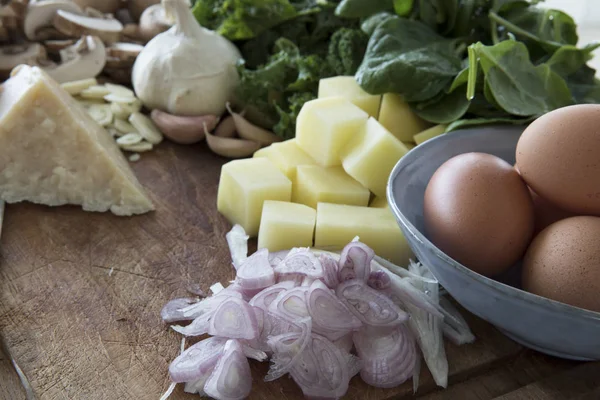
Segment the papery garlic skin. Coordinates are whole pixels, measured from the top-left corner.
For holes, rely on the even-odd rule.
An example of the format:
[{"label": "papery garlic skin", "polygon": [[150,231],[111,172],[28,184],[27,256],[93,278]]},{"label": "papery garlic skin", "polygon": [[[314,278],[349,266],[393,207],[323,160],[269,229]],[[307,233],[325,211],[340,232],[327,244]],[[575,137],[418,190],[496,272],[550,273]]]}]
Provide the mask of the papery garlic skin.
[{"label": "papery garlic skin", "polygon": [[175,26],[153,38],[144,48],[137,58],[132,71],[132,83],[137,96],[147,108],[160,110],[176,115],[187,116],[208,115],[220,115],[224,113],[226,103],[233,99],[239,80],[236,65],[241,56],[237,48],[230,41],[216,33],[200,26],[189,9],[189,3],[185,0],[163,0],[162,4],[168,14],[172,14],[177,21]]}]

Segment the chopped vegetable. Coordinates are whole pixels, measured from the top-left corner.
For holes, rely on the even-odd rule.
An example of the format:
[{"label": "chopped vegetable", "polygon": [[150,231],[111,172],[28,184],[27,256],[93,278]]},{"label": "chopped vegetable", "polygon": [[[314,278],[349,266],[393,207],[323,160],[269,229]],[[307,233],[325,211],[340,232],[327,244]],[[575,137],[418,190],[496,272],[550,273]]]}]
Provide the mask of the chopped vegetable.
[{"label": "chopped vegetable", "polygon": [[[228,235],[232,256],[238,258],[237,278],[229,286],[215,290],[211,296],[197,302],[193,299],[173,299],[162,310],[164,321],[193,320],[189,325],[171,327],[184,335],[201,335],[207,333],[212,336],[185,349],[170,365],[169,372],[173,382],[164,398],[172,391],[175,383],[185,382],[185,391],[219,399],[240,399],[249,396],[252,380],[247,358],[263,361],[270,357],[271,365],[265,380],[271,381],[289,374],[298,385],[306,397],[331,399],[343,397],[348,390],[350,379],[360,373],[361,378],[372,386],[386,388],[397,386],[412,377],[415,390],[418,386],[420,355],[417,351],[418,342],[437,383],[444,386],[447,376],[447,365],[441,337],[442,328],[456,344],[471,342],[473,337],[465,321],[451,304],[443,300],[443,309],[439,304],[438,283],[421,264],[411,264],[410,272],[381,259],[356,237],[338,254],[314,249],[298,248],[271,254],[262,248],[246,259],[248,236],[240,226],[235,226]],[[244,284],[257,290],[244,289]]]}]

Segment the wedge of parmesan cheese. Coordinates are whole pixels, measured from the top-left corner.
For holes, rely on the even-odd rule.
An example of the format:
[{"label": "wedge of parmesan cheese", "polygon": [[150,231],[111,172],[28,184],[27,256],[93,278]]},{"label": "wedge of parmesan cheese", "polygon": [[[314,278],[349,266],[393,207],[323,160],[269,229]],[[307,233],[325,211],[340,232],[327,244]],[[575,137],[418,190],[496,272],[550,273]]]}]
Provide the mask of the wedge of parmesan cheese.
[{"label": "wedge of parmesan cheese", "polygon": [[154,209],[153,204],[131,170],[128,163],[109,133],[90,117],[84,108],[42,70],[37,67],[21,66],[13,72],[13,76],[0,87],[0,199],[10,203],[26,201],[52,206],[70,204],[82,206],[83,210],[102,212],[109,210],[115,214],[125,216],[145,213]]}]

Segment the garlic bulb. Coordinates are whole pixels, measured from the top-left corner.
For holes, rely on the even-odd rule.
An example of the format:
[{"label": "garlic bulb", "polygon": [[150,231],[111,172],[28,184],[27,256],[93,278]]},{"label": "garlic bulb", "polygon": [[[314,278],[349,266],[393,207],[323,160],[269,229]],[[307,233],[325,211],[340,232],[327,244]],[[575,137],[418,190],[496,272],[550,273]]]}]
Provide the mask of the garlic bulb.
[{"label": "garlic bulb", "polygon": [[239,81],[239,77],[235,65],[241,56],[235,45],[220,35],[200,26],[192,14],[187,0],[161,0],[167,14],[174,16],[176,23],[172,28],[154,37],[144,48],[137,58],[132,71],[132,81],[135,92],[147,108],[161,110],[171,114],[185,116],[208,115],[221,115],[225,110],[225,105],[233,96]]}]

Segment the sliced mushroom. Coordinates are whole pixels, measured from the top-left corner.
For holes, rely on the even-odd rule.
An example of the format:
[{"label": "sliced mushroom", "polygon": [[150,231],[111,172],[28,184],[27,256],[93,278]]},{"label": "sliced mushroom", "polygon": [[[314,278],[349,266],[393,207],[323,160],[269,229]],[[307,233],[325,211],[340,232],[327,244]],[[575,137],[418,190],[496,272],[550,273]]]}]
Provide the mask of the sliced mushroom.
[{"label": "sliced mushroom", "polygon": [[40,1],[29,4],[25,17],[23,27],[24,33],[29,40],[34,41],[49,39],[49,37],[41,38],[37,35],[43,28],[52,26],[55,15],[58,10],[67,11],[76,14],[82,14],[83,12],[79,6],[72,2],[67,0],[47,0],[43,1]]},{"label": "sliced mushroom", "polygon": [[115,14],[121,7],[121,0],[71,0],[75,3],[82,9],[85,10],[88,8],[94,9],[104,14],[110,13]]},{"label": "sliced mushroom", "polygon": [[83,35],[91,35],[99,37],[106,43],[113,43],[118,41],[123,30],[123,25],[117,20],[113,18],[111,19],[95,18],[77,14],[62,10],[58,10],[55,15],[53,21],[54,26],[59,32],[73,37],[77,37]]},{"label": "sliced mushroom", "polygon": [[77,42],[73,39],[63,39],[61,40],[47,40],[43,42],[44,46],[49,54],[59,54],[60,51],[66,48],[75,44]]},{"label": "sliced mushroom", "polygon": [[144,46],[137,44],[131,43],[119,42],[113,44],[107,48],[107,53],[109,57],[117,58],[132,65],[137,57],[144,48]]},{"label": "sliced mushroom", "polygon": [[132,18],[136,21],[139,21],[143,12],[149,7],[153,5],[161,3],[161,0],[128,0],[128,8]]},{"label": "sliced mushroom", "polygon": [[38,43],[27,43],[23,44],[0,47],[0,76],[4,78],[8,77],[11,71],[17,66],[22,64],[33,65],[40,65],[47,57],[46,51],[42,45]]},{"label": "sliced mushroom", "polygon": [[105,68],[102,73],[106,75],[110,78],[111,82],[117,83],[125,85],[131,85],[131,68],[123,69]]},{"label": "sliced mushroom", "polygon": [[160,4],[149,6],[142,14],[139,23],[139,37],[146,42],[149,41],[157,35],[169,29],[174,24],[167,17],[164,7]]},{"label": "sliced mushroom", "polygon": [[35,34],[37,38],[37,41],[54,40],[61,40],[72,39],[72,37],[65,35],[61,33],[51,26],[48,26],[38,29]]},{"label": "sliced mushroom", "polygon": [[43,68],[50,76],[58,82],[62,83],[96,77],[103,69],[106,63],[106,49],[101,39],[93,36],[84,36],[73,45],[60,51],[61,64],[50,63]]},{"label": "sliced mushroom", "polygon": [[115,69],[127,70],[129,74],[130,73],[134,63],[131,61],[117,57],[115,57],[107,55],[106,62],[106,68]]}]

